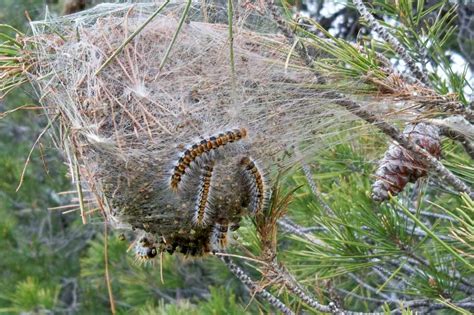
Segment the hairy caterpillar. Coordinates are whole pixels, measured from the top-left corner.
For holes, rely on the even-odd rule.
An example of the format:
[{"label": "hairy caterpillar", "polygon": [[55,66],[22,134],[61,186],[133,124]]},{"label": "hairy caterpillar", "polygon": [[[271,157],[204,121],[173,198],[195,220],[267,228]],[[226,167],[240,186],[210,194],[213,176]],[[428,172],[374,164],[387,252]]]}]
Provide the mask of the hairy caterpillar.
[{"label": "hairy caterpillar", "polygon": [[215,248],[222,249],[226,247],[228,242],[228,234],[229,226],[227,222],[224,222],[220,223],[216,223],[214,226],[212,234],[212,247]]},{"label": "hairy caterpillar", "polygon": [[136,259],[139,261],[148,261],[153,258],[157,256],[158,253],[156,248],[152,242],[147,238],[146,237],[142,237],[138,242],[137,241],[134,248]]},{"label": "hairy caterpillar", "polygon": [[184,152],[182,156],[179,160],[177,165],[174,167],[174,171],[170,181],[170,185],[172,189],[176,191],[181,180],[187,169],[196,159],[212,151],[229,143],[234,143],[232,142],[238,141],[247,136],[247,131],[244,127],[239,129],[235,129],[224,133],[219,133],[218,135],[209,137],[208,139],[203,139],[199,144],[195,143],[188,149]]},{"label": "hairy caterpillar", "polygon": [[245,175],[249,182],[250,193],[252,200],[251,207],[252,205],[252,213],[254,214],[258,213],[264,208],[266,189],[262,173],[252,159],[248,157],[244,157],[240,162],[243,168]]},{"label": "hairy caterpillar", "polygon": [[200,226],[207,226],[210,212],[210,201],[211,185],[214,163],[215,162],[211,162],[203,167],[201,171],[199,192],[195,208],[195,214],[193,218],[194,224]]}]

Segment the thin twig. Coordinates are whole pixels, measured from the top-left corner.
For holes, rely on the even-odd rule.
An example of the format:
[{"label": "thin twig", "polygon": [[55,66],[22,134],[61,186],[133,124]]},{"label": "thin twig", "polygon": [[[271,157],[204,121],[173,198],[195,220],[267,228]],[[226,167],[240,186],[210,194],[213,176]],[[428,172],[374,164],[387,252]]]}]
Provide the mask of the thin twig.
[{"label": "thin twig", "polygon": [[328,214],[332,216],[334,216],[335,215],[333,211],[327,203],[323,199],[321,194],[317,188],[316,184],[313,179],[311,170],[309,165],[303,161],[301,161],[302,169],[313,194],[326,212]]},{"label": "thin twig", "polygon": [[336,306],[335,302],[331,302],[327,305],[321,304],[312,297],[307,293],[303,291],[303,290],[299,284],[294,278],[285,268],[281,266],[274,260],[268,264],[271,269],[272,267],[272,272],[276,275],[281,279],[282,279],[286,288],[295,295],[299,297],[304,303],[316,310],[321,312],[332,313],[339,313],[340,311]]},{"label": "thin twig", "polygon": [[301,227],[294,223],[290,220],[290,219],[286,218],[284,219],[278,220],[278,224],[286,231],[290,233],[304,238],[314,244],[320,246],[325,245],[324,243],[312,235],[307,232]]},{"label": "thin twig", "polygon": [[135,31],[116,49],[113,53],[99,68],[95,73],[95,77],[96,76],[115,58],[131,40],[141,32],[145,26],[149,24],[153,19],[155,17],[166,7],[170,0],[165,0],[165,1],[147,20]]},{"label": "thin twig", "polygon": [[231,71],[233,82],[235,81],[235,71],[234,50],[234,44],[233,23],[233,9],[234,11],[233,4],[233,0],[228,0],[227,4],[228,24],[228,28],[229,36],[228,34],[229,44],[229,50],[231,67]]},{"label": "thin twig", "polygon": [[53,119],[49,121],[46,127],[44,128],[35,141],[28,155],[26,160],[21,174],[20,177],[19,183],[16,189],[16,192],[18,192],[22,185],[24,180],[24,176],[26,172],[27,167],[29,163],[33,152],[36,146],[42,137],[46,132],[52,125],[59,116],[61,114],[57,114]]},{"label": "thin twig", "polygon": [[179,34],[184,23],[187,17],[192,1],[193,0],[188,0],[184,10],[180,19],[178,25],[176,32],[175,32],[171,41],[159,66],[159,70],[161,71],[166,62]]},{"label": "thin twig", "polygon": [[83,192],[81,183],[81,179],[79,163],[77,157],[76,152],[73,153],[74,163],[74,167],[76,178],[75,177],[76,186],[78,197],[80,209],[80,214],[82,221],[83,224],[87,224],[87,220],[85,214],[85,209]]},{"label": "thin twig", "polygon": [[417,65],[416,63],[399,41],[384,28],[374,17],[368,10],[362,0],[352,0],[361,15],[368,23],[370,28],[374,30],[378,35],[394,48],[395,52],[403,59],[414,76],[421,81],[424,85],[429,86],[430,84],[429,79]]},{"label": "thin twig", "polygon": [[9,115],[10,114],[15,112],[19,110],[39,110],[44,109],[44,108],[40,106],[36,106],[28,104],[26,104],[21,106],[20,106],[10,110],[4,112],[0,112],[0,119],[2,119]]},{"label": "thin twig", "polygon": [[270,305],[271,305],[280,310],[283,314],[288,315],[294,315],[295,313],[288,308],[285,304],[266,290],[260,287],[256,284],[253,281],[241,268],[234,263],[230,257],[220,255],[222,256],[218,256],[220,260],[224,262],[232,273],[246,286],[248,287],[252,294],[255,294],[260,297],[268,301]]}]

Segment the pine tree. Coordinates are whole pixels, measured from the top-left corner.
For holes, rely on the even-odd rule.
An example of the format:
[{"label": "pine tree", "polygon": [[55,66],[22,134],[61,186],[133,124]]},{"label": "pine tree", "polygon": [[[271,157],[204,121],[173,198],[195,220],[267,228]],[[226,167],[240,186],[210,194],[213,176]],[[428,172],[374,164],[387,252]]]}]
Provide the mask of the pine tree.
[{"label": "pine tree", "polygon": [[[51,234],[52,243],[33,242],[31,246],[45,262],[56,261],[48,269],[53,274],[68,262],[60,253],[71,253],[71,281],[60,282],[60,275],[47,282],[41,270],[48,267],[36,262],[31,271],[18,270],[8,281],[15,284],[13,290],[0,291],[0,304],[6,312],[67,310],[82,313],[132,312],[138,314],[238,314],[276,311],[286,314],[305,312],[319,313],[383,312],[390,313],[468,313],[473,311],[474,228],[473,221],[473,114],[469,104],[472,93],[468,68],[460,73],[453,68],[452,51],[465,51],[468,45],[457,41],[457,7],[448,1],[354,1],[344,7],[354,16],[360,33],[330,31],[322,26],[321,17],[307,18],[295,12],[296,5],[286,2],[245,3],[244,10],[230,1],[224,11],[205,3],[199,10],[209,12],[217,9],[216,22],[227,22],[230,61],[234,83],[237,72],[234,64],[233,27],[239,27],[240,12],[265,13],[267,22],[249,26],[260,31],[273,24],[287,43],[287,66],[294,59],[302,61],[300,68],[313,76],[309,85],[321,103],[327,102],[336,115],[347,112],[348,124],[327,127],[319,141],[329,144],[313,155],[307,155],[316,137],[297,144],[290,167],[280,168],[265,195],[258,188],[261,178],[247,184],[253,189],[254,206],[265,196],[265,206],[242,220],[228,249],[215,250],[203,258],[184,258],[179,254],[167,255],[165,249],[150,263],[137,262],[127,250],[137,246],[134,232],[115,233],[101,223],[104,219],[99,215],[92,217],[92,228],[81,227],[79,218],[67,228],[67,242],[61,242],[61,232]],[[28,61],[33,48],[22,40],[26,35],[9,26],[1,26],[3,43],[0,47],[0,91],[7,93],[31,79],[24,75],[35,71]],[[30,252],[24,253],[12,244],[25,236],[18,234],[17,217],[1,207],[6,219],[1,221],[2,250],[15,254],[12,261],[1,260],[9,270],[16,264],[26,266]],[[86,208],[88,192],[78,184],[75,202],[83,214],[97,207]],[[173,58],[173,45],[187,17],[189,6],[184,6],[182,18],[164,59]],[[84,162],[75,160],[72,174],[79,183]],[[257,164],[247,168],[251,174],[266,177]],[[121,52],[118,48],[104,65],[104,69]],[[51,117],[46,126],[56,128],[56,118]],[[260,19],[249,17],[247,23],[257,23]],[[467,32],[464,23],[458,33]],[[460,4],[463,13],[468,4]],[[74,238],[69,236],[80,229]],[[222,294],[229,287],[230,294]]]}]

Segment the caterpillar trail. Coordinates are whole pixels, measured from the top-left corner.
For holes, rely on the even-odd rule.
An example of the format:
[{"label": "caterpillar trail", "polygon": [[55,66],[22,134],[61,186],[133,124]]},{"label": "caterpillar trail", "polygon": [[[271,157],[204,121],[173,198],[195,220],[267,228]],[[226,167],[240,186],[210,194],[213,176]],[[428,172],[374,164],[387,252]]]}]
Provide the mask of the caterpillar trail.
[{"label": "caterpillar trail", "polygon": [[191,164],[193,162],[198,158],[218,148],[226,145],[226,144],[241,140],[247,136],[247,131],[245,128],[241,128],[228,131],[224,133],[219,133],[218,135],[209,137],[208,139],[204,139],[198,143],[193,144],[190,148],[185,151],[182,156],[179,160],[177,165],[174,167],[174,171],[170,181],[170,185],[173,191],[177,191],[183,175],[184,175]]},{"label": "caterpillar trail", "polygon": [[218,249],[222,249],[226,248],[228,241],[228,234],[229,226],[227,222],[223,222],[225,223],[216,223],[213,229],[212,236],[213,248]]},{"label": "caterpillar trail", "polygon": [[210,212],[210,207],[209,200],[210,202],[211,184],[214,164],[213,160],[212,162],[204,166],[201,172],[199,190],[198,196],[195,209],[195,214],[193,218],[193,224],[200,226],[207,226],[209,218]]},{"label": "caterpillar trail", "polygon": [[252,213],[255,214],[259,213],[264,208],[265,202],[266,189],[262,173],[252,159],[248,157],[244,157],[240,162],[243,168],[244,173],[249,182],[250,193],[252,200],[251,204],[252,206]]},{"label": "caterpillar trail", "polygon": [[134,250],[136,259],[140,262],[145,262],[150,260],[157,256],[158,253],[156,248],[152,242],[147,238],[146,237],[142,237],[135,245]]}]

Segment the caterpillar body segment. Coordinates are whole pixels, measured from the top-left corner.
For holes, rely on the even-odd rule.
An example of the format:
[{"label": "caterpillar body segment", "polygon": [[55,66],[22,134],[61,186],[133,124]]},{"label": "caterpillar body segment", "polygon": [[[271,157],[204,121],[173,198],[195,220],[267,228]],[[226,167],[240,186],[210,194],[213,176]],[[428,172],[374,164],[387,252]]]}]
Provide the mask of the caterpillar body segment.
[{"label": "caterpillar body segment", "polygon": [[193,223],[198,226],[207,226],[209,222],[211,212],[210,203],[210,199],[212,180],[213,171],[214,167],[214,161],[204,166],[201,171],[198,196],[196,201],[194,217],[193,218]]},{"label": "caterpillar body segment", "polygon": [[256,214],[262,211],[265,206],[267,189],[264,179],[263,174],[259,168],[253,160],[249,157],[243,157],[240,162],[245,177],[248,181],[248,186],[250,190],[251,204],[250,204],[253,214]]},{"label": "caterpillar body segment", "polygon": [[224,222],[220,223],[215,223],[214,228],[213,226],[211,241],[212,239],[212,247],[215,249],[223,249],[227,247],[228,241],[228,236],[229,226],[228,222]]},{"label": "caterpillar body segment", "polygon": [[215,150],[228,144],[241,140],[247,136],[247,130],[244,128],[240,128],[217,134],[192,145],[187,149],[185,150],[175,166],[170,181],[170,186],[172,190],[177,191],[180,183],[190,165],[198,159],[211,153]]}]

